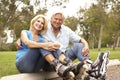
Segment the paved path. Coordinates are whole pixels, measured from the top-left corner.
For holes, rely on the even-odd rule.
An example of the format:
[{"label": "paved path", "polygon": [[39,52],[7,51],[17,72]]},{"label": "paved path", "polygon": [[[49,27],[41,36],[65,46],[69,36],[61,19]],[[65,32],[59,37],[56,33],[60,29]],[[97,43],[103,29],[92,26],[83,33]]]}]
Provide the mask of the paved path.
[{"label": "paved path", "polygon": [[108,63],[109,68],[108,66],[107,76],[107,80],[120,80],[120,61],[116,59],[114,60],[110,60],[109,65]]}]

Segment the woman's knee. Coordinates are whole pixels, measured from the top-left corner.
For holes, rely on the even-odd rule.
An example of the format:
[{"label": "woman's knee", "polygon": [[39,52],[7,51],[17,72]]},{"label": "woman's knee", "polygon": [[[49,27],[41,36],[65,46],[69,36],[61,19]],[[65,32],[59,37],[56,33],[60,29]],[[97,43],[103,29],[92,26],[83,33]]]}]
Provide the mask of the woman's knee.
[{"label": "woman's knee", "polygon": [[32,65],[30,66],[23,64],[22,64],[18,62],[16,63],[16,67],[20,73],[31,73],[35,72],[35,70],[33,66]]}]

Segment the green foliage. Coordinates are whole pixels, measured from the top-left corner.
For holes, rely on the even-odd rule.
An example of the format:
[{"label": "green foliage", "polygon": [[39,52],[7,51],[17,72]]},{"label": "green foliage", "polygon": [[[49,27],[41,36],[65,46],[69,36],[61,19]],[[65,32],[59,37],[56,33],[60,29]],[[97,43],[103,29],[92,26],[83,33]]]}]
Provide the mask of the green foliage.
[{"label": "green foliage", "polygon": [[93,44],[92,47],[93,49],[97,43],[100,47],[101,45],[101,41],[103,34],[102,36],[103,27],[105,27],[105,24],[104,24],[106,21],[106,16],[105,18],[106,15],[104,10],[102,6],[101,5],[97,5],[93,4],[84,14],[83,20],[84,24],[83,29],[84,29],[83,34],[87,40],[92,41],[88,43],[92,43]]},{"label": "green foliage", "polygon": [[[81,13],[82,11],[83,16],[79,18],[80,20],[80,24],[82,32],[83,30],[83,35],[85,39],[89,42],[90,46],[90,48],[96,48],[98,44],[99,46],[100,44],[97,43],[101,41],[101,48],[102,47],[106,47],[106,45],[110,45],[108,47],[114,46],[114,47],[119,44],[116,43],[120,43],[119,39],[118,39],[120,35],[120,13],[119,15],[120,11],[120,2],[119,4],[118,0],[114,1],[115,0],[97,0],[98,2],[98,4],[92,4],[92,6],[90,8],[82,10]],[[108,13],[108,10],[107,10],[110,5],[108,4],[111,4],[111,11],[110,8]],[[101,27],[103,27],[102,31],[101,31]],[[79,15],[81,14],[79,11]],[[100,35],[101,32],[101,36]]]},{"label": "green foliage", "polygon": [[67,17],[64,22],[65,25],[69,27],[74,31],[77,29],[77,26],[79,22],[78,19],[73,16],[71,17]]},{"label": "green foliage", "polygon": [[14,43],[9,43],[2,45],[2,47],[0,47],[0,51],[16,51],[17,50]]}]

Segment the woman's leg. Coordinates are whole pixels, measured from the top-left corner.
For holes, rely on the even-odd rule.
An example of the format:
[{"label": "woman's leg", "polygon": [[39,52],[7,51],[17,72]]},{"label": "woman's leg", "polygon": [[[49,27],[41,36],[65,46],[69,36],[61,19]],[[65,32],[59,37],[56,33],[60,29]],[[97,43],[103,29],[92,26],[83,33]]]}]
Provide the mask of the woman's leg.
[{"label": "woman's leg", "polygon": [[56,58],[55,55],[54,55],[56,53],[56,54],[60,52],[58,51],[56,52],[55,51],[53,55],[52,53],[52,51],[49,51],[44,49],[40,49],[41,53],[44,57],[46,61],[48,61],[53,68],[58,74],[59,76],[64,77],[68,74],[67,73],[71,70],[71,67],[67,66],[64,65],[60,63],[58,59],[56,59],[57,56],[61,54],[61,51],[60,54],[56,55]]},{"label": "woman's leg", "polygon": [[76,58],[80,60],[80,61],[84,61],[84,60],[89,58],[89,56],[83,56],[82,54],[82,50],[84,46],[82,43],[74,43],[74,44],[71,48],[70,50],[66,51],[65,55],[71,59],[71,60],[75,60]]},{"label": "woman's leg", "polygon": [[41,55],[41,52],[40,54],[39,49],[30,49],[27,53],[16,62],[16,65],[18,69],[21,73],[27,73],[38,72],[44,65],[45,60],[44,59]]},{"label": "woman's leg", "polygon": [[55,51],[49,51],[44,49],[40,49],[41,53],[49,63],[53,61],[55,59],[57,59],[61,62],[63,62],[66,57],[64,53],[59,49],[58,49]]}]

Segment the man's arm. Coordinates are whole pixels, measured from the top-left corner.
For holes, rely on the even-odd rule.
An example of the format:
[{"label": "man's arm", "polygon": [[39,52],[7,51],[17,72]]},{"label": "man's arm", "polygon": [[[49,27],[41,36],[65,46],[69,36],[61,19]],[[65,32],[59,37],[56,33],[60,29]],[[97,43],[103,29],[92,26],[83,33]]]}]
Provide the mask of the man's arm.
[{"label": "man's arm", "polygon": [[79,42],[84,44],[84,48],[82,50],[83,55],[85,56],[89,54],[89,46],[87,42],[84,38],[82,38],[79,40],[81,41]]},{"label": "man's arm", "polygon": [[16,49],[21,49],[22,48],[20,38],[15,42]]}]

